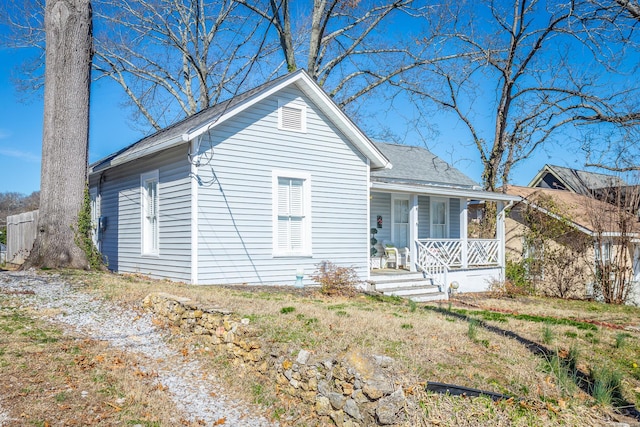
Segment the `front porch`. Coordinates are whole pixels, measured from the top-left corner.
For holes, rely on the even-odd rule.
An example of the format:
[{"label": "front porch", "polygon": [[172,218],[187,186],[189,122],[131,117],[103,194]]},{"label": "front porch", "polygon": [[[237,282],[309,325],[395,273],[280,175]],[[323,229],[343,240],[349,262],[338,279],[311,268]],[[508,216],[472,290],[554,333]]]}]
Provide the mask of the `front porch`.
[{"label": "front porch", "polygon": [[[370,279],[378,290],[384,293],[408,297],[417,301],[448,298],[450,288],[457,288],[456,292],[478,292],[487,290],[491,282],[502,280],[504,275],[504,208],[510,200],[509,196],[481,191],[446,188],[419,188],[419,193],[417,186],[395,186],[404,189],[411,187],[412,192],[403,192],[398,188],[372,191],[370,198],[370,220],[372,243],[372,257]],[[479,220],[473,209],[470,215],[470,206],[492,202],[496,205],[495,229],[493,238],[472,238],[469,225]],[[385,263],[397,269],[398,275],[383,274],[375,267],[384,267]],[[385,186],[380,182],[373,188]]]}]

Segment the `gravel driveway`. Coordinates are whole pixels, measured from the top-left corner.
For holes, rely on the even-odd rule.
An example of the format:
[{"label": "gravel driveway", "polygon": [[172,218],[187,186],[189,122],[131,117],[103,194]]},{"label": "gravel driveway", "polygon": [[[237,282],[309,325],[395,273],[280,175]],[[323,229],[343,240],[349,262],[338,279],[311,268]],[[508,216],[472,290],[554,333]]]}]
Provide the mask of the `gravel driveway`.
[{"label": "gravel driveway", "polygon": [[[254,427],[274,425],[263,417],[252,415],[242,403],[224,397],[224,389],[214,376],[205,372],[197,361],[184,361],[182,355],[167,346],[164,340],[165,333],[154,326],[150,316],[94,297],[83,292],[81,286],[66,284],[57,276],[41,276],[33,272],[0,272],[0,289],[12,293],[21,293],[25,304],[37,309],[52,309],[59,314],[50,319],[60,325],[66,331],[96,340],[107,341],[111,346],[134,353],[140,358],[142,370],[157,372],[161,383],[166,387],[181,413],[179,417],[192,421],[201,420],[208,426],[222,418],[226,419],[225,425]],[[0,426],[3,426],[3,413],[0,405]]]}]

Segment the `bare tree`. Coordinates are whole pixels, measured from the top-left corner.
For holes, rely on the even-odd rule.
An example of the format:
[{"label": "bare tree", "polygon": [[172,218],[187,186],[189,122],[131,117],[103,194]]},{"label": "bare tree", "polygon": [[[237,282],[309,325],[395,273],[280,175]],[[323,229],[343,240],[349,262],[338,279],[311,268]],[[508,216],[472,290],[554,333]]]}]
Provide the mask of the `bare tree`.
[{"label": "bare tree", "polygon": [[189,116],[235,93],[242,84],[250,68],[254,66],[257,60],[268,55],[269,49],[261,49],[253,39],[261,36],[255,32],[260,28],[260,22],[252,22],[237,12],[238,5],[232,0],[213,1],[147,0],[102,0],[96,10],[96,18],[105,25],[105,31],[96,35],[96,67],[102,76],[110,77],[121,86],[137,114],[157,130],[168,125],[185,116]]},{"label": "bare tree", "polygon": [[594,111],[604,111],[613,116],[620,116],[621,101],[638,91],[637,87],[614,89],[607,77],[614,71],[611,58],[620,46],[609,46],[609,53],[601,44],[608,29],[596,10],[585,1],[515,0],[511,2],[457,2],[448,5],[448,12],[439,12],[438,16],[456,16],[455,20],[441,26],[441,41],[445,52],[456,54],[452,60],[421,68],[421,73],[429,72],[437,78],[437,85],[423,86],[420,74],[412,81],[402,81],[402,86],[410,91],[419,102],[431,103],[452,114],[467,128],[484,167],[482,177],[484,188],[494,191],[500,183],[507,183],[513,167],[556,138],[570,125],[587,124]]},{"label": "bare tree", "polygon": [[45,10],[46,55],[45,76],[43,147],[40,202],[39,231],[29,257],[23,267],[60,267],[87,268],[87,260],[84,252],[77,247],[74,229],[83,201],[86,182],[89,116],[89,95],[92,49],[92,21],[91,4],[89,0],[47,0]]},{"label": "bare tree", "polygon": [[[388,34],[400,34],[398,24],[392,20],[404,18],[406,23],[411,22],[414,26],[425,13],[426,6],[414,6],[415,0],[385,0],[364,2],[357,0],[314,0],[307,15],[297,8],[297,16],[292,10],[292,3],[288,0],[266,0],[260,1],[236,0],[266,21],[273,25],[277,33],[281,51],[288,70],[293,71],[303,65],[312,78],[318,82],[342,108],[361,99],[377,89],[388,87],[389,83],[421,65],[442,60],[443,58],[425,55],[425,43],[407,43],[407,38],[391,38]],[[430,40],[429,35],[424,34],[425,40]]]},{"label": "bare tree", "polygon": [[595,259],[594,272],[595,292],[607,303],[621,304],[628,302],[634,282],[634,264],[638,262],[636,250],[634,242],[637,238],[640,231],[637,218],[637,209],[640,204],[640,186],[621,186],[604,189],[599,189],[597,196],[600,200],[593,199],[591,204],[586,207],[594,232]]}]

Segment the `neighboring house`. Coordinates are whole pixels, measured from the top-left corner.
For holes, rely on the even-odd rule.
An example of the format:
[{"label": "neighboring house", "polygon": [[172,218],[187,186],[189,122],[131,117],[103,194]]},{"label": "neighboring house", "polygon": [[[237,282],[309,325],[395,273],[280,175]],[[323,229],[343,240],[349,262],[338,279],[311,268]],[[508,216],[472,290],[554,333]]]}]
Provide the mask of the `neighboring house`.
[{"label": "neighboring house", "polygon": [[[113,271],[138,273],[196,284],[292,284],[301,272],[307,285],[319,262],[327,260],[340,266],[353,267],[361,279],[370,279],[370,230],[380,224],[378,238],[408,249],[410,270],[428,270],[440,287],[448,285],[446,269],[458,268],[461,290],[485,290],[488,279],[501,277],[504,264],[504,239],[472,240],[466,239],[466,207],[468,199],[497,201],[500,206],[517,198],[501,194],[478,191],[471,180],[422,148],[371,142],[302,69],[274,80],[181,121],[91,165],[89,179],[96,243]],[[499,209],[499,231],[504,213]],[[483,267],[472,272],[470,267]]]},{"label": "neighboring house", "polygon": [[586,195],[591,195],[595,190],[605,188],[625,186],[626,184],[621,178],[611,175],[580,170],[559,166],[547,164],[541,169],[529,184],[528,187],[545,188],[568,191],[579,194]]},{"label": "neighboring house", "polygon": [[[593,281],[599,265],[612,263],[616,257],[624,256],[627,260],[625,268],[629,269],[630,302],[636,305],[640,304],[640,295],[638,285],[640,278],[640,226],[636,219],[612,205],[587,196],[569,191],[556,189],[509,186],[505,190],[507,194],[521,197],[522,201],[515,203],[506,218],[506,249],[508,258],[516,262],[526,258],[529,262],[531,278],[540,283],[538,291],[549,294],[559,296],[559,290],[564,287],[564,297],[580,298],[593,297]],[[527,218],[526,209],[532,209],[555,221],[555,225],[548,226],[551,231],[541,233],[547,236],[553,234],[555,238],[548,238],[535,241],[531,240],[531,220]],[[554,252],[564,258],[554,264],[542,258],[553,252],[555,248],[565,250]],[[545,226],[537,222],[536,227],[541,228]],[[625,225],[620,227],[622,218]]]}]

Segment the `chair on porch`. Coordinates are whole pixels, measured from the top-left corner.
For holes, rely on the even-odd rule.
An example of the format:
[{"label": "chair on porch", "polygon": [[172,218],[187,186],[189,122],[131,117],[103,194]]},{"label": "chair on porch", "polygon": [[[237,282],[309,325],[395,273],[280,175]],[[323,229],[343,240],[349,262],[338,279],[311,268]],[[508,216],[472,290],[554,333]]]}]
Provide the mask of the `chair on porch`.
[{"label": "chair on porch", "polygon": [[392,264],[397,270],[401,266],[405,268],[409,267],[410,263],[410,252],[408,247],[399,248],[392,246],[386,246],[384,249],[386,257],[387,257],[386,264]]},{"label": "chair on porch", "polygon": [[386,259],[386,264],[393,264],[395,268],[395,269],[399,269],[400,264],[401,260],[400,253],[398,249],[398,248],[391,246],[385,246],[384,250],[387,260]]},{"label": "chair on porch", "polygon": [[386,268],[387,258],[386,252],[384,247],[380,242],[373,246],[377,250],[376,255],[371,257],[372,262],[371,263],[371,268],[378,268],[382,269]]}]

